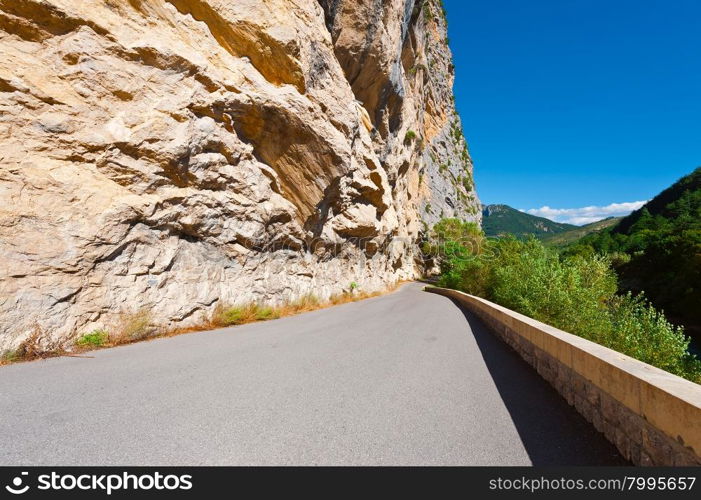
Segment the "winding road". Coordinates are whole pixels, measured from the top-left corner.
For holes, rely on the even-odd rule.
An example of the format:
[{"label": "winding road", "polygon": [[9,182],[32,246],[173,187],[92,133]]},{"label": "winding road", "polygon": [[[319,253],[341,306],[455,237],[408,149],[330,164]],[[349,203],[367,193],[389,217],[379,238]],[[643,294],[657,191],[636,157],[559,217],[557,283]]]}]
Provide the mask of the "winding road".
[{"label": "winding road", "polygon": [[88,359],[67,357],[0,367],[0,465],[474,465],[613,465],[625,463],[618,453],[527,364],[448,298],[423,292],[423,286],[413,282],[388,295],[272,321],[157,340],[93,352]]}]

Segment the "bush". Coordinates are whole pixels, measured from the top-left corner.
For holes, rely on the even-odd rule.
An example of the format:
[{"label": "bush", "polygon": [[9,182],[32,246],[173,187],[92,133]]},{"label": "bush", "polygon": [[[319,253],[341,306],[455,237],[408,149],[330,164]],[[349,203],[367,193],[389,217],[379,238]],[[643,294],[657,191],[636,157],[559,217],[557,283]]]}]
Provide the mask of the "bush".
[{"label": "bush", "polygon": [[144,339],[155,334],[155,329],[151,326],[152,320],[151,314],[148,310],[142,309],[133,313],[122,315],[114,329],[115,335],[109,334],[109,340],[116,344],[127,343]]},{"label": "bush", "polygon": [[266,306],[256,306],[255,311],[255,321],[263,321],[280,318],[280,314],[278,310],[272,307]]},{"label": "bush", "polygon": [[433,16],[429,5],[428,2],[424,2],[423,6],[424,16],[424,21],[427,23],[433,20]]},{"label": "bush", "polygon": [[289,304],[286,308],[292,313],[294,313],[313,310],[319,307],[321,303],[318,297],[312,294],[307,294]]},{"label": "bush", "polygon": [[431,236],[431,242],[423,245],[426,252],[440,255],[441,269],[439,285],[464,291],[487,299],[540,321],[588,339],[652,365],[697,382],[701,382],[701,360],[688,352],[689,340],[680,327],[675,327],[642,296],[616,295],[617,277],[609,258],[594,254],[580,254],[572,256],[561,256],[532,237],[525,241],[510,237],[487,241],[475,226],[453,219],[445,219],[435,226]]},{"label": "bush", "polygon": [[682,328],[673,326],[662,313],[656,310],[641,296],[634,297],[630,293],[623,296],[616,296],[608,303],[612,327],[607,339],[607,346],[642,361],[675,374],[701,382],[701,362],[687,351],[690,339],[685,336]]},{"label": "bush", "polygon": [[439,286],[464,290],[470,290],[472,294],[485,296],[487,292],[488,270],[483,253],[485,241],[484,235],[476,224],[452,218],[442,220],[434,226],[430,236],[430,240],[423,245],[422,249],[428,260],[439,259],[441,274],[439,281]]},{"label": "bush", "polygon": [[405,135],[405,142],[409,142],[415,139],[417,136],[416,132],[415,132],[412,130],[408,130]]},{"label": "bush", "polygon": [[212,322],[217,326],[230,326],[242,324],[254,321],[256,318],[258,312],[256,304],[245,304],[247,305],[233,306],[224,306],[216,308]]},{"label": "bush", "polygon": [[462,184],[465,190],[469,192],[474,190],[474,185],[472,180],[470,176],[469,175],[465,175],[462,179]]},{"label": "bush", "polygon": [[590,259],[579,258],[560,260],[557,254],[547,249],[534,238],[522,243],[514,239],[495,243],[492,276],[489,291],[490,299],[507,307],[559,328],[578,334],[601,331],[605,324],[605,309],[601,306],[616,292],[616,279],[606,260],[598,257]]},{"label": "bush", "polygon": [[95,330],[80,337],[76,342],[76,345],[83,347],[98,347],[102,346],[108,342],[109,336],[108,332],[100,329]]},{"label": "bush", "polygon": [[11,362],[56,356],[61,355],[64,351],[64,346],[62,341],[56,341],[51,339],[38,323],[34,323],[30,333],[21,343],[16,349],[3,352],[0,358],[0,364],[11,363]]},{"label": "bush", "polygon": [[259,321],[265,321],[279,318],[281,314],[280,308],[270,306],[266,306],[255,303],[248,303],[248,304],[232,306],[220,306],[215,309],[211,322],[215,326],[221,327],[239,325]]}]

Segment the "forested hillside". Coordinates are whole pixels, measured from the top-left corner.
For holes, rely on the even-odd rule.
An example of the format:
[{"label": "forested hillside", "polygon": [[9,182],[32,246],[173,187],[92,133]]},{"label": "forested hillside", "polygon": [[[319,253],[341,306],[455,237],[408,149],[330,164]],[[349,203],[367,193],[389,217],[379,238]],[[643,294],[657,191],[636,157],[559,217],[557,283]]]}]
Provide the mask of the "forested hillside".
[{"label": "forested hillside", "polygon": [[684,177],[654,198],[639,210],[624,218],[615,226],[599,233],[586,236],[566,249],[565,255],[576,255],[603,253],[611,256],[620,276],[620,288],[625,291],[644,292],[658,308],[663,308],[670,318],[685,325],[688,331],[698,338],[701,321],[701,166],[692,173]]},{"label": "forested hillside", "polygon": [[540,237],[541,241],[546,245],[559,247],[569,245],[586,236],[593,233],[597,233],[603,230],[614,226],[620,222],[621,217],[610,217],[605,219],[571,229],[564,232],[552,234],[545,234]]}]

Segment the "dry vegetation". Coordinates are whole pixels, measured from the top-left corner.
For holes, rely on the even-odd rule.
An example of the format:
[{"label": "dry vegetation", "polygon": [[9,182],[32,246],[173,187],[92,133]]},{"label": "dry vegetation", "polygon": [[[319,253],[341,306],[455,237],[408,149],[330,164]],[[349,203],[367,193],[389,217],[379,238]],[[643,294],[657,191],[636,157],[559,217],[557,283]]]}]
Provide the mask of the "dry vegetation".
[{"label": "dry vegetation", "polygon": [[97,329],[73,339],[72,343],[55,344],[49,341],[46,333],[37,324],[33,332],[16,350],[5,353],[0,359],[0,365],[16,362],[62,356],[78,356],[87,351],[132,343],[153,338],[168,337],[177,335],[281,318],[345,303],[354,302],[388,293],[397,289],[402,282],[397,282],[383,291],[370,292],[361,291],[356,283],[351,283],[348,291],[331,296],[328,300],[322,301],[312,294],[306,295],[292,302],[278,306],[273,306],[257,303],[234,305],[219,304],[208,319],[187,328],[171,329],[155,326],[149,311],[142,309],[136,312],[122,315],[116,322],[107,329]]}]

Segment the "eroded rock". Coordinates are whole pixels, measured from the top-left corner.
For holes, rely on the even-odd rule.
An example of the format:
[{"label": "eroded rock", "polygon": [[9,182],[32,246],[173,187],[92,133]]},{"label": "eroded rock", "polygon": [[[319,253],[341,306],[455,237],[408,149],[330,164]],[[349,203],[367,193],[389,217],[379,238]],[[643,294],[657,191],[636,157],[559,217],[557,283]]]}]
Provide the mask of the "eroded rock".
[{"label": "eroded rock", "polygon": [[356,282],[369,291],[396,280],[413,278],[421,272],[417,246],[423,230],[444,215],[479,220],[479,204],[472,185],[472,167],[452,100],[453,77],[444,21],[437,1],[259,0],[0,0],[0,351],[14,348],[38,326],[54,342],[114,323],[119,316],[145,307],[162,326],[184,326],[201,320],[218,302],[285,301],[311,292],[323,298]]}]

